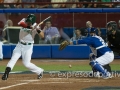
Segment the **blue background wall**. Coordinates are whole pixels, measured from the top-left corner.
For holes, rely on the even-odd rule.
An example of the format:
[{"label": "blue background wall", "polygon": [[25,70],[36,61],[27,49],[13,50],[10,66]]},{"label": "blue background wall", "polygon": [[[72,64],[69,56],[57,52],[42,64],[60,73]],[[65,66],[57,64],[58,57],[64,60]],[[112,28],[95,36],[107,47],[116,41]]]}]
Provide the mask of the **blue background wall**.
[{"label": "blue background wall", "polygon": [[[88,46],[77,46],[79,45],[73,46],[71,45],[65,48],[64,50],[60,51],[59,50],[59,45],[34,45],[33,50],[32,58],[57,58],[61,59],[65,58],[72,59],[80,59],[89,58],[89,56],[90,50]],[[4,58],[11,58],[12,54],[13,51],[16,45],[3,45],[3,52]]]},{"label": "blue background wall", "polygon": [[[83,44],[83,46],[75,45],[76,46],[71,45],[65,48],[64,50],[60,51],[59,50],[59,45],[34,45],[33,50],[32,58],[38,59],[41,58],[61,59],[88,59],[89,57],[89,55],[91,52],[90,48],[88,46],[84,46]],[[11,58],[12,54],[13,51],[16,45],[3,45],[3,57],[4,59]],[[120,56],[115,56],[115,58],[119,59],[120,57]]]}]

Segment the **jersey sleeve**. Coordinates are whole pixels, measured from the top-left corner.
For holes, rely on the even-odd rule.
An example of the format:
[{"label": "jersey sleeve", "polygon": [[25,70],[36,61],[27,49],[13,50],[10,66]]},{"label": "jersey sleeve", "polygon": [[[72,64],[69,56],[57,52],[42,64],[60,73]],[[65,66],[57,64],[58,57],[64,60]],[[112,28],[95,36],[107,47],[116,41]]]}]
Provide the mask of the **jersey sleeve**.
[{"label": "jersey sleeve", "polygon": [[91,45],[92,43],[92,41],[90,37],[86,38],[81,40],[73,41],[73,45],[80,44],[84,44]]}]

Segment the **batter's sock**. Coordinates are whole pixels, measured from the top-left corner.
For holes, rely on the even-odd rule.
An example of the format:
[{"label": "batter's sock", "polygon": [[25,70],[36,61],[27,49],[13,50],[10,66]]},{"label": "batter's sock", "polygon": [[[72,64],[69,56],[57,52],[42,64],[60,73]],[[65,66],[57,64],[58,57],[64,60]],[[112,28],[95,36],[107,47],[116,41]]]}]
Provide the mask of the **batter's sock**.
[{"label": "batter's sock", "polygon": [[6,75],[7,73],[8,75],[11,70],[11,68],[10,67],[6,67],[5,71]]},{"label": "batter's sock", "polygon": [[7,80],[9,73],[11,70],[11,68],[10,67],[6,67],[5,72],[2,77],[2,80]]}]

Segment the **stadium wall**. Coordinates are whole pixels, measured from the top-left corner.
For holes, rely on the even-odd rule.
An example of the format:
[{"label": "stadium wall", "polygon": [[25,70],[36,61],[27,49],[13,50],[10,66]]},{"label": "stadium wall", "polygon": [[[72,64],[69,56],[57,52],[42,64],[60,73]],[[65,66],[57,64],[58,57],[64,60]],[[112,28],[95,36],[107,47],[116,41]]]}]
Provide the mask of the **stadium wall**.
[{"label": "stadium wall", "polygon": [[[62,58],[60,59],[64,58],[79,59],[89,58],[90,48],[87,46],[72,46],[72,45],[67,47],[67,48],[62,51],[58,51],[59,45],[34,45],[33,51],[32,58]],[[65,8],[67,9],[61,8],[63,9],[0,9],[0,13],[27,13],[25,14],[32,13],[39,13],[37,14],[42,13],[44,14],[49,13],[49,14],[56,13],[84,13],[82,12],[87,13],[97,13],[98,15],[102,13],[111,13],[109,14],[113,13],[117,13],[117,15],[119,15],[120,9],[118,8]],[[3,45],[3,52],[4,58],[11,58],[13,50],[15,47],[15,45]],[[98,21],[100,20],[95,19]],[[99,15],[98,18],[100,18]]]},{"label": "stadium wall", "polygon": [[[83,46],[85,45],[81,46],[77,45],[75,46],[71,45],[64,49],[65,50],[60,51],[59,49],[59,45],[34,45],[33,50],[32,58],[37,58],[35,59],[39,58],[37,59],[42,58],[47,58],[58,59],[56,58],[61,59],[84,59],[89,58],[89,56],[90,50],[88,46]],[[16,45],[3,45],[3,52],[4,58],[11,58],[12,54],[13,51]]]},{"label": "stadium wall", "polygon": [[[35,44],[33,48],[33,51],[32,58],[37,59],[41,59],[39,58],[45,59],[43,58],[50,59],[88,59],[89,57],[89,53],[90,55],[91,51],[89,47],[84,45],[71,45],[65,48],[64,50],[60,51],[59,49],[59,45],[39,45]],[[4,59],[8,59],[11,58],[13,51],[16,45],[9,45],[5,44],[7,45],[3,45],[3,57]],[[115,56],[116,59],[119,59],[120,57],[120,56]]]}]

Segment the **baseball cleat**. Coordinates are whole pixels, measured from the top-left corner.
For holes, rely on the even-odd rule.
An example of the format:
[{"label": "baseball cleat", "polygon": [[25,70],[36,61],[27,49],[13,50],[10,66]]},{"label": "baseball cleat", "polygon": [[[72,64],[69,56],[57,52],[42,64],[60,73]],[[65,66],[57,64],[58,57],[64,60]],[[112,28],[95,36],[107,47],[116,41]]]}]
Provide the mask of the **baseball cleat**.
[{"label": "baseball cleat", "polygon": [[109,73],[111,72],[107,72],[107,75],[105,75],[104,74],[103,79],[110,79],[114,77]]},{"label": "baseball cleat", "polygon": [[103,79],[112,79],[112,76],[105,76],[107,77],[103,77]]},{"label": "baseball cleat", "polygon": [[2,80],[7,80],[8,76],[9,75],[5,74],[2,76]]},{"label": "baseball cleat", "polygon": [[1,61],[4,59],[0,58],[0,62]]},{"label": "baseball cleat", "polygon": [[37,79],[41,79],[43,76],[43,72],[39,74]]}]

